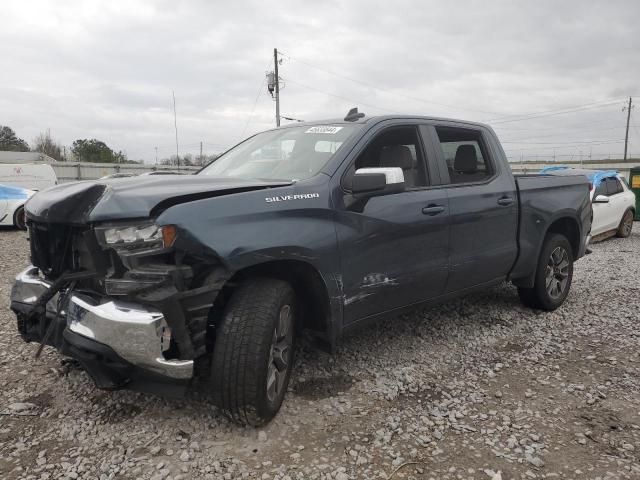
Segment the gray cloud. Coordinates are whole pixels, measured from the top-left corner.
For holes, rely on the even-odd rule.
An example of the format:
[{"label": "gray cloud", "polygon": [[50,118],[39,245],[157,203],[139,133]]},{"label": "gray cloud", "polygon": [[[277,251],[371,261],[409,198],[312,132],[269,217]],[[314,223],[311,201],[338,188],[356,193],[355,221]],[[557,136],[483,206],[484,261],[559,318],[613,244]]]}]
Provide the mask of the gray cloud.
[{"label": "gray cloud", "polygon": [[[640,12],[640,3],[631,0],[602,2],[566,1],[473,1],[439,2],[381,1],[271,2],[79,1],[59,2],[10,0],[3,8],[3,27],[0,31],[0,123],[11,125],[22,136],[29,140],[46,128],[67,145],[75,139],[96,136],[133,157],[152,161],[156,145],[164,157],[174,152],[171,90],[176,93],[181,152],[196,152],[201,140],[209,152],[238,141],[249,119],[245,134],[273,126],[273,103],[263,87],[251,116],[251,111],[275,45],[284,52],[281,74],[287,84],[282,93],[282,113],[298,118],[311,119],[340,116],[355,104],[369,114],[396,112],[418,113],[483,120],[575,106],[608,99],[621,99],[616,104],[565,114],[495,125],[512,156],[528,155],[572,154],[591,148],[596,154],[621,153],[622,144],[576,145],[579,141],[615,140],[623,137],[622,97],[638,93],[640,35],[636,25]],[[632,151],[640,153],[640,136],[632,136]]]}]

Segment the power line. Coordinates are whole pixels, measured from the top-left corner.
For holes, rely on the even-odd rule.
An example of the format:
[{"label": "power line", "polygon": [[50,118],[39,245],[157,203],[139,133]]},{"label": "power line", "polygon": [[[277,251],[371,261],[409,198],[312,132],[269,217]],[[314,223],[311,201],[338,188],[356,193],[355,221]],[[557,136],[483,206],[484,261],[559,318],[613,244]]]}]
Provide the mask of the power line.
[{"label": "power line", "polygon": [[257,94],[254,101],[251,111],[243,128],[242,132],[240,136],[241,139],[244,138],[246,130],[248,127],[252,118],[258,101],[260,96],[261,96],[263,88],[265,83],[266,77],[264,77],[261,83]]},{"label": "power line", "polygon": [[638,136],[638,140],[640,141],[640,130],[638,125],[634,124],[631,125],[631,126],[634,130]]},{"label": "power line", "polygon": [[[558,126],[544,127],[539,127],[535,126],[520,128],[515,128],[510,125],[497,124],[494,128],[496,130],[508,132],[519,132],[542,131],[556,131],[560,128]],[[603,121],[582,123],[563,124],[563,128],[571,129],[575,129],[582,128],[587,126],[608,125],[612,124],[611,120]]]},{"label": "power line", "polygon": [[543,114],[555,113],[568,111],[571,112],[575,110],[581,110],[585,109],[596,108],[601,105],[606,104],[612,104],[621,101],[621,98],[615,99],[610,99],[593,102],[566,107],[527,113],[521,114],[512,114],[488,120],[489,121],[499,121],[509,119],[513,117],[520,117],[537,116]]},{"label": "power line", "polygon": [[290,60],[324,72],[329,74],[382,92],[412,100],[421,102],[428,104],[436,105],[456,110],[471,111],[487,114],[496,115],[499,113],[465,107],[461,107],[433,101],[420,98],[404,94],[380,87],[370,83],[326,69],[310,63],[293,57],[280,51],[279,52],[280,55],[286,57]]},{"label": "power line", "polygon": [[579,143],[567,145],[563,145],[544,147],[536,147],[516,148],[505,150],[505,152],[517,152],[525,150],[549,150],[553,149],[574,148],[582,146],[596,146],[600,145],[621,143],[625,140],[612,140],[610,141],[606,141],[595,143],[589,144],[585,144]]},{"label": "power line", "polygon": [[287,79],[288,82],[308,89],[314,91],[333,97],[348,101],[353,104],[366,106],[372,108],[392,113],[397,113],[397,111],[391,110],[371,104],[349,98],[339,95],[327,92],[301,83],[296,81],[292,81],[291,79]]},{"label": "power line", "polygon": [[[258,100],[262,93],[266,80],[266,76],[263,76],[261,83],[256,96],[252,107],[251,112],[247,120],[240,136],[240,139],[244,139],[245,132],[249,125],[254,113]],[[264,69],[267,70],[271,64],[271,58]]]},{"label": "power line", "polygon": [[[584,129],[574,132],[561,132],[552,134],[544,135],[537,135],[529,136],[524,138],[508,139],[513,142],[520,141],[526,141],[534,139],[543,138],[547,138],[560,136],[564,137],[569,136],[573,134],[584,134],[590,132],[600,132],[612,130],[617,130],[625,126],[616,126],[614,127],[604,128],[584,130]],[[557,131],[560,129],[556,128],[552,129]],[[611,124],[608,121],[607,124]]]},{"label": "power line", "polygon": [[[533,156],[540,158],[545,158],[568,157],[575,157],[577,153],[573,152],[575,153],[559,154],[554,155],[552,154],[527,154],[527,157],[530,158]],[[520,162],[520,158],[513,154],[507,155],[508,160],[509,159],[516,159],[515,162],[518,163]],[[594,156],[597,155],[605,155],[603,154],[594,154]]]},{"label": "power line", "polygon": [[[429,104],[437,105],[458,110],[472,111],[497,115],[497,113],[484,110],[462,107],[424,99],[400,93],[342,74],[333,71],[293,57],[279,50],[280,55],[296,62],[340,78],[390,94]],[[548,116],[560,115],[595,108],[600,108],[614,104],[620,101],[620,99],[609,99],[560,109],[556,109],[526,114],[512,114],[494,118],[487,121],[495,123],[506,123]],[[372,106],[384,110],[389,110],[378,107]],[[314,89],[311,86],[306,88]]]},{"label": "power line", "polygon": [[[621,99],[610,99],[569,107],[525,114],[513,114],[495,118],[487,121],[496,124],[500,124],[527,120],[544,117],[560,115],[598,108],[603,108],[617,103]],[[428,100],[392,91],[364,81],[342,74],[333,71],[293,57],[281,51],[277,51],[279,55],[296,62],[340,78],[390,94],[425,103],[461,110],[474,111],[484,113],[497,114],[494,112],[490,112],[482,110],[456,106]],[[334,94],[297,82],[289,80],[291,82],[308,89],[334,97],[354,102],[354,100],[340,95]],[[362,102],[355,102],[360,104],[381,110],[390,112],[394,111],[375,105],[369,104]]]},{"label": "power line", "polygon": [[519,118],[513,118],[503,117],[504,119],[497,118],[495,119],[486,120],[487,123],[496,124],[508,123],[528,120],[545,117],[561,115],[598,108],[602,108],[618,104],[619,100],[614,101],[609,101],[608,103],[596,104],[587,104],[578,107],[546,111],[522,115],[516,116]]},{"label": "power line", "polygon": [[[543,145],[570,145],[587,144],[604,142],[615,141],[612,139],[605,139],[601,140],[578,141],[562,142],[537,142],[515,141],[501,141],[502,144],[523,144],[527,145],[529,144],[536,145],[534,144]],[[614,140],[616,141],[624,141],[623,138],[622,140]]]}]

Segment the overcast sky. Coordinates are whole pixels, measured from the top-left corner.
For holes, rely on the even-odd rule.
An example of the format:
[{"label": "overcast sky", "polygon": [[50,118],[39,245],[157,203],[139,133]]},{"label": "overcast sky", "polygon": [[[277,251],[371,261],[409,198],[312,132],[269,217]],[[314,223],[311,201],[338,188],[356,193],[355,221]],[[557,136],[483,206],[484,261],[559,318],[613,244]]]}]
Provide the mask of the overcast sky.
[{"label": "overcast sky", "polygon": [[[0,124],[8,125],[29,142],[40,132],[49,128],[53,137],[68,146],[77,138],[98,138],[132,158],[154,162],[156,145],[161,158],[176,153],[171,94],[175,90],[180,153],[197,153],[202,140],[206,154],[216,152],[250,134],[274,126],[274,105],[262,80],[271,66],[274,46],[283,52],[280,73],[285,85],[280,98],[283,115],[309,120],[343,116],[352,105],[368,114],[415,113],[486,121],[494,125],[512,158],[552,155],[554,147],[559,160],[580,155],[622,155],[626,112],[621,111],[627,97],[640,94],[640,1],[623,1],[333,1],[311,2],[289,1],[67,1],[3,0],[0,36]],[[640,106],[632,113],[631,151],[640,155]]]}]

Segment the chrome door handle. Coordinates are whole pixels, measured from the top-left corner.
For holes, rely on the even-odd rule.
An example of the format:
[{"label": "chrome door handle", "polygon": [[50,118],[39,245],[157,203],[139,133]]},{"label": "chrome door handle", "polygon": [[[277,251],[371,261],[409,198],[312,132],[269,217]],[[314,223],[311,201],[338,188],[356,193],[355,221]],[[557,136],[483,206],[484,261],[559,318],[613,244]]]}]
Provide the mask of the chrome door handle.
[{"label": "chrome door handle", "polygon": [[503,197],[498,200],[497,203],[502,206],[509,206],[513,204],[514,203],[514,199],[510,197]]}]

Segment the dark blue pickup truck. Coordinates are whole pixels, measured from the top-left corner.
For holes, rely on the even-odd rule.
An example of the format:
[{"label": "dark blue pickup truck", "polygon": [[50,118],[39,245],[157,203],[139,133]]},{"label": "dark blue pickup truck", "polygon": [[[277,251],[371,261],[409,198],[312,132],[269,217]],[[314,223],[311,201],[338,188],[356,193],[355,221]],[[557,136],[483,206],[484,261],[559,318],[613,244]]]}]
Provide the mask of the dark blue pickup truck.
[{"label": "dark blue pickup truck", "polygon": [[253,135],[192,176],[153,176],[89,181],[60,185],[38,193],[26,205],[32,264],[18,275],[10,299],[23,340],[49,345],[78,360],[100,388],[130,388],[176,396],[194,388],[210,393],[214,402],[238,423],[260,425],[272,418],[281,406],[291,371],[294,339],[305,331],[331,351],[347,330],[413,306],[445,301],[507,280],[514,283],[525,306],[551,311],[562,304],[570,289],[574,261],[584,255],[590,238],[591,206],[585,177],[513,176],[493,129],[478,123],[416,116],[365,117],[353,110],[345,119],[292,125]]}]

